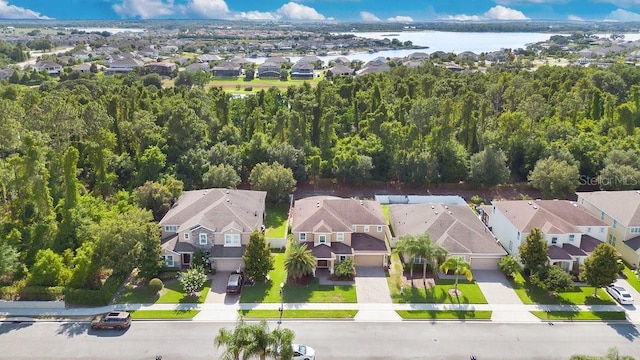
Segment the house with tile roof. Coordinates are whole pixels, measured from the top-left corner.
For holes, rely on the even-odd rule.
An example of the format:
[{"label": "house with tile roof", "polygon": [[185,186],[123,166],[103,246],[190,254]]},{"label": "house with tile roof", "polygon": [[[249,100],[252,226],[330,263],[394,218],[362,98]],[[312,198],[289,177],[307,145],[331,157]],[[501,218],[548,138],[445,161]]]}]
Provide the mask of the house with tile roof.
[{"label": "house with tile roof", "polygon": [[[434,198],[434,202],[395,204],[389,204],[389,214],[391,226],[396,237],[407,235],[419,236],[428,232],[431,241],[447,250],[449,256],[461,257],[470,264],[472,270],[497,270],[499,262],[507,253],[497,241],[493,234],[466,203],[443,203]],[[415,258],[414,263],[422,263],[423,259]]]},{"label": "house with tile roof", "polygon": [[640,190],[629,190],[627,191],[609,191],[581,192],[577,193],[578,198],[577,202],[593,215],[609,225],[609,233],[606,240],[615,247],[625,261],[636,268],[640,267]]},{"label": "house with tile roof", "polygon": [[233,271],[243,265],[242,258],[251,233],[256,230],[264,230],[265,206],[266,192],[260,191],[225,189],[204,189],[184,192],[175,204],[160,221],[162,230],[161,239],[162,255],[165,261],[165,265],[171,267],[187,267],[191,265],[193,255],[198,248],[209,253],[212,264],[218,271]]},{"label": "house with tile roof", "polygon": [[33,66],[34,69],[39,72],[44,71],[51,75],[59,75],[61,74],[63,69],[62,65],[59,64],[51,61],[37,61]]},{"label": "house with tile roof", "polygon": [[389,241],[390,232],[379,202],[371,200],[360,200],[352,198],[343,198],[328,196],[314,196],[294,201],[291,217],[291,231],[294,240],[306,244],[316,259],[316,269],[328,269],[332,274],[334,266],[352,256],[355,266],[382,267],[387,266],[390,253]]},{"label": "house with tile roof", "polygon": [[518,200],[514,201],[493,201],[488,215],[482,218],[487,220],[489,227],[508,253],[518,258],[519,254],[519,248],[533,228],[540,229],[548,246],[548,256],[550,264],[559,266],[567,271],[577,271],[597,245],[605,241],[608,235],[609,228],[608,224],[594,216],[576,202],[565,200]]},{"label": "house with tile roof", "polygon": [[131,58],[121,58],[123,59],[116,60],[110,63],[108,68],[104,70],[106,74],[129,73],[133,71],[135,68],[144,66],[144,62],[137,59]]}]

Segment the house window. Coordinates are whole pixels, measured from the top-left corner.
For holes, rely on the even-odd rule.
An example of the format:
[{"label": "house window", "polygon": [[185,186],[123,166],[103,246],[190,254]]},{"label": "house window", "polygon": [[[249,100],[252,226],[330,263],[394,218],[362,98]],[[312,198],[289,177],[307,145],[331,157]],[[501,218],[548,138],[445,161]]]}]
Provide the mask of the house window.
[{"label": "house window", "polygon": [[184,233],[183,238],[185,239],[183,240],[188,240],[189,238],[189,233]]},{"label": "house window", "polygon": [[511,239],[509,242],[508,249],[510,253],[512,250],[512,244],[513,246]]},{"label": "house window", "polygon": [[380,225],[378,225],[377,228],[377,232],[382,232],[382,228],[384,228]]},{"label": "house window", "polygon": [[551,240],[552,245],[553,245],[557,244],[558,240],[558,238],[556,237],[552,237],[552,242]]},{"label": "house window", "polygon": [[609,237],[608,242],[610,245],[615,246],[616,240],[616,238],[612,235],[610,233]]},{"label": "house window", "polygon": [[178,226],[176,225],[165,225],[164,230],[165,228],[165,232],[177,232],[178,228]]},{"label": "house window", "polygon": [[600,216],[601,220],[604,220],[605,216],[605,214],[602,210],[601,212],[601,215]]},{"label": "house window", "polygon": [[423,259],[421,256],[416,256],[414,259],[414,264],[422,264],[424,260]]},{"label": "house window", "polygon": [[357,226],[356,225],[352,225],[352,231],[355,232],[357,231]]},{"label": "house window", "polygon": [[364,228],[363,232],[364,231],[366,233],[368,233],[370,229],[369,230],[369,225],[365,225]]},{"label": "house window", "polygon": [[165,257],[164,255],[165,265],[165,266],[170,267],[174,267],[175,264],[174,263],[173,255],[166,255]]},{"label": "house window", "polygon": [[237,247],[241,246],[241,239],[240,234],[225,234],[224,241],[224,246],[233,247]]},{"label": "house window", "polygon": [[336,241],[342,242],[343,240],[344,242],[344,233],[340,233],[342,232],[336,234]]},{"label": "house window", "polygon": [[200,233],[199,236],[199,244],[202,245],[206,245],[208,240],[207,234],[205,233]]},{"label": "house window", "polygon": [[304,242],[302,241],[306,241],[307,237],[306,235],[308,234],[304,233],[300,233],[299,236],[299,241]]},{"label": "house window", "polygon": [[521,234],[520,232],[517,232],[517,240],[520,240]]},{"label": "house window", "polygon": [[605,228],[604,230],[604,228],[600,228],[600,233],[604,233]]},{"label": "house window", "polygon": [[325,244],[327,242],[326,239],[326,235],[322,234],[324,235],[319,235],[318,240],[319,243],[321,244]]},{"label": "house window", "polygon": [[614,229],[617,228],[617,222],[615,219],[613,222],[613,227]]},{"label": "house window", "polygon": [[569,237],[569,241],[572,242],[574,241],[575,237],[575,235],[574,234],[570,234]]},{"label": "house window", "polygon": [[591,229],[592,231],[591,227],[588,227],[587,229],[587,233],[591,233]]},{"label": "house window", "polygon": [[339,263],[341,263],[345,261],[347,257],[346,255],[339,255],[338,259]]},{"label": "house window", "polygon": [[640,233],[640,228],[631,228],[631,233]]}]

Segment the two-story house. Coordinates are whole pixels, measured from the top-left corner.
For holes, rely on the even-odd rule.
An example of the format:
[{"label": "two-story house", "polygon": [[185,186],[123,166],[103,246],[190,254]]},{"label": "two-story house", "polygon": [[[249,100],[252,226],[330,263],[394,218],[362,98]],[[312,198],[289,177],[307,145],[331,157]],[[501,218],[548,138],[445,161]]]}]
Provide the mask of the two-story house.
[{"label": "two-story house", "polygon": [[329,269],[332,274],[334,266],[352,256],[356,266],[382,267],[388,265],[390,231],[384,216],[381,205],[377,201],[369,200],[348,199],[328,196],[315,196],[294,201],[291,218],[291,230],[294,240],[306,244],[316,258],[316,269]]},{"label": "two-story house", "polygon": [[519,258],[519,247],[534,228],[540,229],[548,246],[548,257],[551,264],[556,265],[568,271],[576,271],[597,245],[606,239],[609,227],[606,223],[591,214],[574,202],[565,200],[518,200],[514,201],[493,201],[491,207],[485,211],[491,212],[482,218],[488,221],[488,226],[509,254]]},{"label": "two-story house", "polygon": [[230,271],[238,269],[243,263],[242,258],[251,233],[256,230],[264,229],[265,204],[266,192],[260,191],[221,189],[206,189],[184,192],[175,204],[160,221],[162,232],[162,255],[165,261],[165,265],[171,267],[187,267],[191,265],[192,257],[197,248],[209,253],[213,267],[220,271]]},{"label": "two-story house", "polygon": [[143,62],[137,59],[127,57],[122,59],[116,60],[110,63],[108,68],[105,71],[106,74],[129,73],[133,71],[136,67],[141,67],[145,64]]},{"label": "two-story house", "polygon": [[629,191],[611,191],[579,192],[577,202],[589,212],[609,225],[609,233],[606,241],[615,247],[625,261],[636,268],[640,267],[640,190],[631,190]]},{"label": "two-story house", "polygon": [[51,61],[37,61],[33,66],[34,70],[35,68],[37,72],[45,71],[50,75],[59,75],[62,73],[63,69],[62,65],[59,64]]}]

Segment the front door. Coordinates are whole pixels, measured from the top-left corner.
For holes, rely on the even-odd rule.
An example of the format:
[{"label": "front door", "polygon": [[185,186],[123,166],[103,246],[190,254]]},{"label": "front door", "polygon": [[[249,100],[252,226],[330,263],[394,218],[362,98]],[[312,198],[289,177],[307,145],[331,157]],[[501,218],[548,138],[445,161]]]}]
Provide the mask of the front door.
[{"label": "front door", "polygon": [[191,254],[187,253],[183,254],[182,255],[182,264],[186,266],[190,265],[191,261]]},{"label": "front door", "polygon": [[328,260],[317,260],[317,267],[320,268],[328,268]]}]

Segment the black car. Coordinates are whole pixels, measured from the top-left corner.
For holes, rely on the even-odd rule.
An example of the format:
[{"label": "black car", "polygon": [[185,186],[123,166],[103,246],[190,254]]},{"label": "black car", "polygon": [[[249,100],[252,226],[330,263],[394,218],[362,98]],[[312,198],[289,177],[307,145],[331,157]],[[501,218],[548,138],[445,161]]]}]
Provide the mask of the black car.
[{"label": "black car", "polygon": [[226,293],[231,294],[237,294],[241,293],[242,287],[244,282],[244,278],[242,273],[235,272],[231,274],[230,274],[227,285],[226,289]]}]

